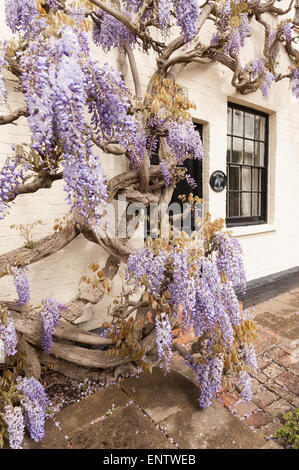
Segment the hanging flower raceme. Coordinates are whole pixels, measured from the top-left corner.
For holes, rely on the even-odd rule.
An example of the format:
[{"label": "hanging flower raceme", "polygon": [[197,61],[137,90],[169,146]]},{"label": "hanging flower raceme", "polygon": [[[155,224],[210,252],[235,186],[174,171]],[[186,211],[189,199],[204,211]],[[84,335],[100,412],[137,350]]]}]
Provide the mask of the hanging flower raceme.
[{"label": "hanging flower raceme", "polygon": [[18,186],[22,183],[24,178],[24,174],[23,169],[20,168],[20,157],[16,156],[15,158],[9,157],[6,160],[1,170],[0,175],[0,220],[4,218],[6,214],[8,209],[8,205],[9,201],[13,199],[17,192]]},{"label": "hanging flower raceme", "polygon": [[266,99],[268,98],[270,88],[272,84],[276,79],[274,75],[270,72],[267,71],[265,74],[263,81],[260,88],[262,92],[263,98]]},{"label": "hanging flower raceme", "polygon": [[171,325],[168,316],[163,312],[160,316],[156,318],[156,341],[158,354],[159,364],[161,368],[164,366],[166,371],[170,372],[170,362],[172,355],[171,342],[172,344],[172,336]]},{"label": "hanging flower raceme", "polygon": [[17,380],[17,390],[21,392],[20,400],[23,411],[24,420],[25,426],[29,432],[32,439],[36,442],[40,441],[45,436],[45,428],[46,408],[48,404],[48,400],[43,387],[34,377],[28,378],[23,378],[19,377]]},{"label": "hanging flower raceme", "polygon": [[[192,330],[199,342],[200,360],[190,359],[190,366],[195,370],[201,391],[200,406],[204,407],[209,406],[213,397],[221,387],[224,370],[254,370],[256,366],[255,352],[251,343],[254,327],[250,322],[241,318],[239,303],[234,288],[245,289],[245,274],[242,259],[242,252],[238,241],[215,228],[209,242],[172,236],[167,244],[157,240],[151,240],[142,248],[133,252],[128,261],[127,270],[127,279],[135,288],[144,286],[149,303],[156,320],[158,353],[160,362],[170,356],[171,329],[170,318],[174,318],[179,322],[182,331]],[[242,398],[248,400],[248,378],[242,375]],[[232,357],[236,360],[239,368],[235,368],[236,364],[230,362]],[[233,348],[238,354],[230,355]]]},{"label": "hanging flower raceme", "polygon": [[195,36],[197,31],[197,22],[199,14],[199,0],[178,0],[175,2],[176,8],[176,15],[177,23],[181,28],[182,35],[184,36],[185,42],[192,40]]},{"label": "hanging flower raceme", "polygon": [[7,92],[5,87],[4,82],[2,71],[2,68],[7,65],[8,65],[5,59],[5,51],[4,47],[0,47],[0,105],[2,105],[7,97]]},{"label": "hanging flower raceme", "polygon": [[[134,47],[136,42],[136,38],[127,27],[120,21],[115,18],[111,15],[99,9],[93,26],[92,34],[93,40],[96,44],[101,46],[105,52],[109,51],[113,48],[122,47],[126,45],[130,47]],[[130,17],[129,11],[127,13],[128,17]]]},{"label": "hanging flower raceme", "polygon": [[13,279],[13,281],[18,295],[18,299],[17,304],[20,305],[25,305],[29,302],[30,298],[29,285],[27,277],[24,270],[29,268],[23,268],[25,269],[14,267],[11,268]]},{"label": "hanging flower raceme", "polygon": [[233,238],[224,233],[220,233],[214,237],[212,243],[213,247],[217,250],[217,267],[219,272],[223,273],[227,276],[228,280],[232,282],[235,288],[244,292],[246,288],[246,276],[243,262],[242,257],[243,252],[239,242],[236,238]]},{"label": "hanging flower raceme", "polygon": [[29,29],[32,19],[38,14],[34,0],[5,0],[5,5],[6,23],[11,29],[13,33],[17,33],[21,31],[25,32]]},{"label": "hanging flower raceme", "polygon": [[120,75],[106,65],[101,68],[85,54],[89,53],[84,44],[82,31],[78,33],[70,27],[66,27],[61,30],[61,36],[57,38],[51,37],[45,44],[42,37],[35,41],[31,41],[21,61],[23,71],[22,81],[29,113],[28,122],[33,135],[33,148],[41,154],[48,163],[48,170],[53,173],[57,171],[60,161],[55,159],[55,150],[58,141],[63,153],[62,163],[67,199],[77,217],[83,218],[90,227],[94,227],[101,219],[107,197],[106,182],[99,159],[92,151],[91,133],[88,128],[85,113],[86,103],[91,116],[91,123],[95,136],[103,147],[111,141],[118,141],[127,151],[131,158],[132,166],[136,168],[141,165],[146,148],[146,138],[141,121],[128,114],[130,103],[130,94]]},{"label": "hanging flower raceme", "polygon": [[8,356],[14,356],[17,352],[17,335],[14,322],[10,315],[10,314],[6,307],[2,305],[0,308],[0,339],[3,341],[5,354]]},{"label": "hanging flower raceme", "polygon": [[20,406],[13,406],[11,404],[4,406],[4,411],[5,421],[7,426],[7,430],[9,437],[9,444],[12,449],[21,449],[24,436],[24,421],[22,409]]},{"label": "hanging flower raceme", "polygon": [[291,76],[291,82],[292,92],[296,98],[299,98],[299,70],[298,68],[294,68],[292,71]]},{"label": "hanging flower raceme", "polygon": [[53,338],[53,334],[56,327],[59,324],[61,315],[61,310],[68,308],[61,303],[60,303],[54,299],[48,298],[42,301],[43,306],[43,310],[41,311],[41,315],[43,323],[42,345],[44,350],[46,354],[50,354],[52,348]]},{"label": "hanging flower raceme", "polygon": [[179,165],[183,164],[184,160],[189,157],[189,158],[200,159],[203,157],[203,151],[201,139],[199,134],[196,130],[192,121],[181,119],[179,121],[171,120],[167,121],[166,125],[168,133],[166,139],[171,151],[172,156],[176,161]]}]

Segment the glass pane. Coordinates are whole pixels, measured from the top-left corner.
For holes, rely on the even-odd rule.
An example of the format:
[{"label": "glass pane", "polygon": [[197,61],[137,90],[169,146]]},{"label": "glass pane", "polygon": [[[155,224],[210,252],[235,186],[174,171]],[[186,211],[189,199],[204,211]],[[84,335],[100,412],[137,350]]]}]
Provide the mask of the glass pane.
[{"label": "glass pane", "polygon": [[230,166],[229,171],[229,189],[234,190],[239,190],[240,188],[240,178],[239,176],[240,172],[240,168],[238,167]]},{"label": "glass pane", "polygon": [[259,197],[259,193],[252,193],[252,216],[256,216],[259,215],[259,207],[258,203]]},{"label": "glass pane", "polygon": [[242,136],[243,136],[243,111],[242,111],[235,109],[233,111],[233,135]]},{"label": "glass pane", "polygon": [[245,140],[244,155],[244,163],[247,164],[253,165],[254,163],[254,143],[253,141]]},{"label": "glass pane", "polygon": [[242,193],[241,198],[242,203],[241,206],[241,216],[250,216],[251,214],[251,193]]},{"label": "glass pane", "polygon": [[231,134],[232,115],[232,111],[230,107],[228,107],[227,112],[227,133],[230,134]]},{"label": "glass pane", "polygon": [[259,190],[259,172],[261,171],[253,167],[252,172],[252,190],[255,191]]},{"label": "glass pane", "polygon": [[233,138],[233,144],[232,161],[236,163],[242,163],[243,161],[242,157],[243,145],[243,139],[239,138]]},{"label": "glass pane", "polygon": [[259,142],[255,142],[255,165],[260,166],[264,166],[264,143]]},{"label": "glass pane", "polygon": [[242,168],[242,190],[249,191],[251,190],[251,169],[249,168]]},{"label": "glass pane", "polygon": [[227,162],[230,162],[232,158],[231,149],[231,137],[227,137]]},{"label": "glass pane", "polygon": [[239,193],[229,193],[229,213],[230,217],[236,217],[240,216],[240,208],[239,197]]},{"label": "glass pane", "polygon": [[265,118],[261,116],[257,116],[256,114],[255,119],[255,139],[260,140],[265,140]]},{"label": "glass pane", "polygon": [[245,119],[245,137],[254,139],[254,115],[249,113],[245,113],[244,115]]}]

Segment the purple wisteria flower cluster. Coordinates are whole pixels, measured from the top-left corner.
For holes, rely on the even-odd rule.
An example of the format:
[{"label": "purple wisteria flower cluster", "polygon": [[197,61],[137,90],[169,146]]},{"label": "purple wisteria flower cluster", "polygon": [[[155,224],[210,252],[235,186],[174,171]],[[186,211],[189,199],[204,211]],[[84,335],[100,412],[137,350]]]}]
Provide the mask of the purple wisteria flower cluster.
[{"label": "purple wisteria flower cluster", "polygon": [[4,47],[0,47],[0,105],[2,105],[7,97],[7,92],[5,87],[3,78],[2,69],[4,66],[8,65],[5,59],[5,49]]},{"label": "purple wisteria flower cluster", "polygon": [[8,157],[5,162],[1,170],[0,175],[0,220],[3,219],[7,212],[8,208],[8,204],[11,199],[15,196],[18,186],[22,183],[24,176],[23,170],[19,167],[20,161],[20,156],[15,158]]},{"label": "purple wisteria flower cluster", "polygon": [[[97,14],[97,18],[93,25],[92,36],[93,40],[96,44],[101,46],[105,52],[107,52],[114,48],[121,47],[125,45],[132,48],[136,45],[136,38],[126,26],[115,18],[107,13],[101,10],[99,10]],[[130,18],[130,15],[128,11],[127,13]]]},{"label": "purple wisteria flower cluster", "polygon": [[127,151],[133,167],[140,167],[146,148],[146,136],[140,121],[128,113],[130,105],[130,94],[119,73],[114,72],[107,64],[101,68],[84,53],[89,51],[85,48],[82,30],[79,34],[70,27],[63,27],[59,38],[51,37],[45,44],[41,36],[29,42],[27,49],[21,60],[22,70],[22,81],[29,113],[28,122],[33,135],[33,147],[49,164],[48,172],[55,173],[60,162],[52,158],[58,140],[63,150],[62,166],[67,196],[66,198],[77,217],[82,217],[91,228],[100,221],[107,198],[106,181],[99,158],[92,150],[91,132],[88,128],[85,113],[86,103],[91,117],[91,125],[95,132],[95,136],[103,147],[112,140],[117,140]]},{"label": "purple wisteria flower cluster", "polygon": [[292,92],[296,98],[299,98],[299,70],[298,68],[294,68],[292,71],[291,78],[291,82]]},{"label": "purple wisteria flower cluster", "polygon": [[17,380],[17,390],[22,393],[20,400],[23,411],[24,420],[25,426],[30,434],[31,438],[36,442],[40,441],[45,436],[45,428],[46,408],[48,404],[48,399],[42,385],[34,377],[28,378],[23,378],[19,377]]},{"label": "purple wisteria flower cluster", "polygon": [[14,322],[10,315],[9,311],[0,306],[0,339],[3,341],[5,354],[8,356],[14,356],[17,352],[17,346],[18,340]]},{"label": "purple wisteria flower cluster", "polygon": [[235,288],[243,292],[245,291],[246,287],[246,276],[242,256],[243,252],[241,246],[239,242],[236,238],[233,238],[224,233],[220,233],[214,237],[212,244],[217,251],[217,267],[219,272],[223,273],[227,276],[228,280],[232,282]]},{"label": "purple wisteria flower cluster", "polygon": [[25,269],[14,267],[12,267],[11,270],[13,278],[13,281],[18,295],[18,299],[17,304],[20,305],[25,305],[29,302],[30,298],[29,285],[27,277],[24,271],[29,269],[27,268],[23,268]]},{"label": "purple wisteria flower cluster", "polygon": [[172,355],[171,342],[172,344],[172,334],[171,325],[168,317],[166,313],[162,313],[161,316],[156,318],[156,341],[158,354],[159,364],[161,368],[164,366],[166,371],[170,372],[170,362]]},{"label": "purple wisteria flower cluster", "polygon": [[176,0],[176,15],[177,23],[181,28],[182,35],[183,35],[186,42],[193,39],[195,37],[197,30],[197,21],[199,13],[199,0]]},{"label": "purple wisteria flower cluster", "polygon": [[37,12],[34,0],[5,0],[5,5],[6,23],[11,29],[13,33],[17,33],[21,31],[26,32],[29,28],[33,17],[37,16]]},{"label": "purple wisteria flower cluster", "polygon": [[[242,321],[238,299],[234,288],[244,291],[246,283],[241,247],[238,242],[227,234],[218,232],[213,237],[208,249],[210,255],[204,255],[199,243],[198,249],[193,244],[191,250],[172,238],[167,247],[156,242],[151,241],[144,247],[133,252],[128,261],[127,270],[127,279],[135,287],[145,287],[146,291],[154,298],[162,310],[167,306],[163,317],[164,322],[157,311],[156,316],[157,344],[160,362],[164,351],[170,351],[171,334],[171,327],[165,319],[169,320],[169,315],[173,315],[180,323],[182,331],[193,330],[196,337],[203,341],[204,354],[202,362],[190,361],[190,366],[196,371],[201,390],[200,406],[204,407],[209,406],[212,398],[221,386],[224,366],[224,356],[230,352],[235,340],[235,330],[240,327]],[[253,370],[257,367],[254,346],[243,343],[240,359],[245,375],[240,374],[242,393],[242,398],[247,399],[249,395],[249,385],[246,377],[247,369]]]},{"label": "purple wisteria flower cluster", "polygon": [[262,83],[260,88],[264,99],[267,99],[268,97],[270,88],[272,84],[276,79],[274,75],[270,72],[268,70],[265,74],[263,83]]},{"label": "purple wisteria flower cluster", "polygon": [[52,346],[53,340],[53,334],[56,327],[60,323],[61,310],[68,308],[64,304],[60,303],[54,299],[50,298],[46,298],[48,299],[42,300],[43,308],[41,315],[43,323],[42,345],[44,350],[46,354],[50,354]]},{"label": "purple wisteria flower cluster", "polygon": [[13,406],[10,404],[4,407],[4,412],[7,429],[9,437],[9,444],[12,449],[21,449],[24,436],[24,427],[25,427],[23,414],[21,406]]},{"label": "purple wisteria flower cluster", "polygon": [[183,163],[186,158],[201,159],[203,156],[203,149],[201,139],[199,134],[196,130],[192,121],[190,120],[185,120],[181,118],[177,121],[173,120],[166,121],[166,126],[168,133],[166,139],[171,151],[172,157],[179,165],[183,164]]}]

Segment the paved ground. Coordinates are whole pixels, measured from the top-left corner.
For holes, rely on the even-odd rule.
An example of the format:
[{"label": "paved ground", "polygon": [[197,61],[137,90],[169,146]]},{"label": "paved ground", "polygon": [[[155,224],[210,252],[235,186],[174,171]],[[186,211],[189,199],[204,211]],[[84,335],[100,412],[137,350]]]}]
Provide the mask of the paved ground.
[{"label": "paved ground", "polygon": [[272,439],[281,424],[281,415],[292,408],[299,406],[298,357],[298,339],[299,288],[259,305],[253,313],[259,326],[259,335],[255,345],[258,356],[259,370],[253,382],[253,398],[250,404],[240,403],[236,394],[222,391],[207,410],[198,409],[198,389],[191,381],[195,379],[191,371],[176,357],[173,362],[173,367],[177,370],[165,376],[160,369],[154,369],[153,374],[144,375],[139,378],[124,379],[118,384],[102,390],[76,404],[67,407],[55,415],[54,419],[47,420],[46,429],[46,436],[41,443],[36,444],[26,439],[23,448],[38,448],[57,449],[61,448],[92,449],[154,449],[249,448],[253,449],[270,448],[279,448],[281,443]]}]

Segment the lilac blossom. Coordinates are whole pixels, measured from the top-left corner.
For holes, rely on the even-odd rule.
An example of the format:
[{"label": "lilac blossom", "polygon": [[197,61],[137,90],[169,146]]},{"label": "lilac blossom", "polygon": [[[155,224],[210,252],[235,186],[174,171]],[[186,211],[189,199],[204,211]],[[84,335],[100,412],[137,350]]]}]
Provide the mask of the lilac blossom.
[{"label": "lilac blossom", "polygon": [[14,407],[10,404],[4,407],[4,414],[7,427],[7,431],[9,436],[9,444],[12,449],[21,449],[24,436],[24,421],[23,416],[22,409],[19,405]]},{"label": "lilac blossom", "polygon": [[28,270],[28,268],[24,268],[24,269],[16,267],[12,267],[11,272],[12,270],[13,281],[18,295],[18,299],[17,304],[20,305],[25,305],[29,302],[30,298],[29,285],[27,277],[24,270]]},{"label": "lilac blossom", "polygon": [[0,311],[0,338],[3,342],[4,346],[4,350],[7,356],[14,356],[17,352],[17,335],[14,322],[11,317],[9,312]]},{"label": "lilac blossom", "polygon": [[17,390],[22,393],[20,400],[23,411],[25,425],[30,434],[31,438],[36,442],[40,441],[44,437],[45,433],[44,425],[45,427],[46,408],[48,404],[48,400],[43,387],[34,377],[28,378],[19,378],[17,380]]},{"label": "lilac blossom", "polygon": [[42,342],[43,348],[46,354],[50,354],[52,346],[52,339],[55,328],[59,324],[60,320],[61,310],[67,308],[66,306],[60,303],[54,299],[48,298],[42,301],[43,306],[43,310],[41,311],[41,315],[43,323],[43,327]]},{"label": "lilac blossom", "polygon": [[156,319],[156,341],[158,353],[159,363],[161,369],[165,364],[165,368],[169,373],[170,369],[170,362],[172,355],[171,342],[172,344],[172,336],[171,325],[168,317],[164,312],[158,317]]}]

